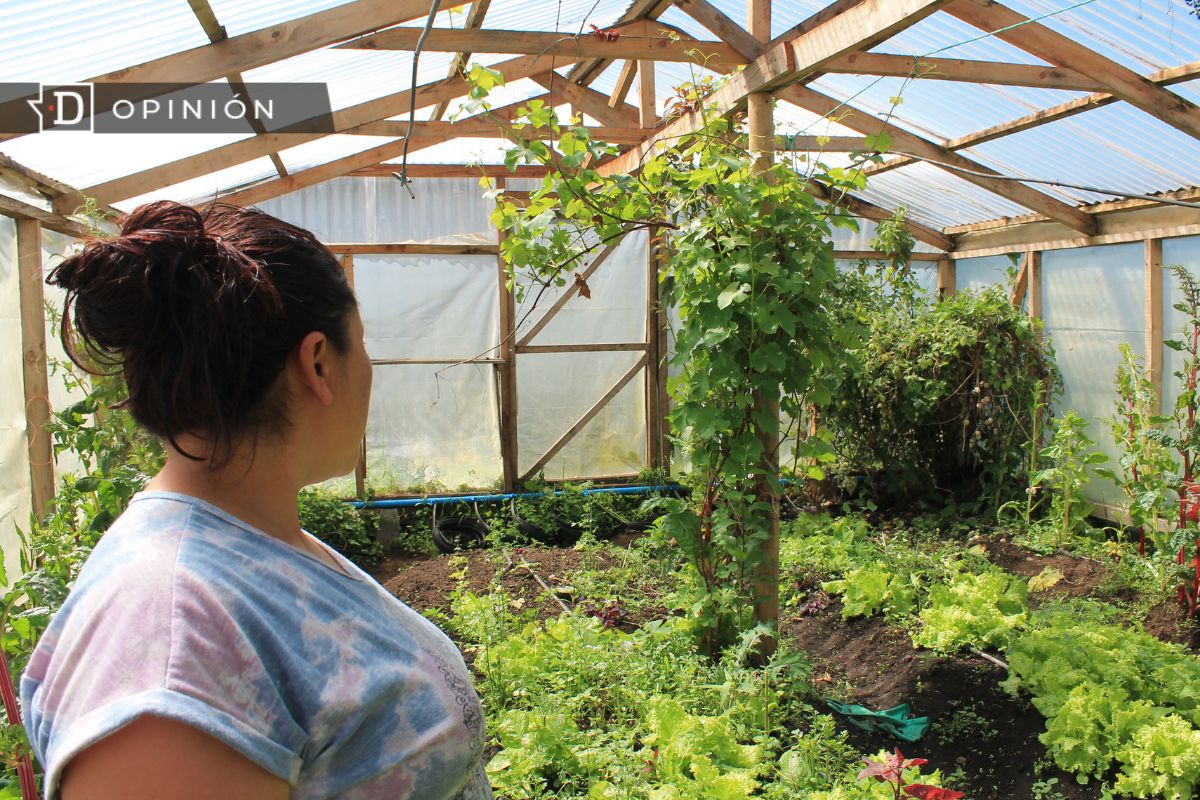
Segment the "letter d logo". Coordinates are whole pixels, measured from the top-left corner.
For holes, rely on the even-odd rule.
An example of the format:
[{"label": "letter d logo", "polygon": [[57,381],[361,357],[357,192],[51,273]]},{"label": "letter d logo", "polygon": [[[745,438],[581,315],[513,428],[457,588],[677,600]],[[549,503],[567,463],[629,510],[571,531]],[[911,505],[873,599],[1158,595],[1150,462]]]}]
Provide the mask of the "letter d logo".
[{"label": "letter d logo", "polygon": [[67,84],[69,85],[42,86],[39,99],[27,101],[38,116],[41,130],[82,131],[93,131],[94,84]]}]

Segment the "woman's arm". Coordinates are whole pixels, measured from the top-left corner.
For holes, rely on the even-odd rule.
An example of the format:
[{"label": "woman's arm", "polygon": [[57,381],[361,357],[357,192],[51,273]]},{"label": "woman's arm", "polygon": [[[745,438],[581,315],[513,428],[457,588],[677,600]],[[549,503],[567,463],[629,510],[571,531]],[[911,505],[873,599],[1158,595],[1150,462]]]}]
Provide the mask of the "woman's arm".
[{"label": "woman's arm", "polygon": [[143,716],[76,755],[65,768],[61,788],[61,800],[127,800],[134,797],[149,800],[287,800],[289,789],[287,782],[263,769],[227,745],[191,726],[160,717]]}]

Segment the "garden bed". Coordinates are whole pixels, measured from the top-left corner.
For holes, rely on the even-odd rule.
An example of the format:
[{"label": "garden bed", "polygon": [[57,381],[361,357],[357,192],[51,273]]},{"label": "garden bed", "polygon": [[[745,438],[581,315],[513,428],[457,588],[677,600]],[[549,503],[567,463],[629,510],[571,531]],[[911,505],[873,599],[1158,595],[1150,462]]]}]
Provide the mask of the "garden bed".
[{"label": "garden bed", "polygon": [[[812,683],[816,694],[881,709],[910,702],[916,715],[931,717],[932,727],[918,743],[904,743],[882,734],[868,733],[838,720],[850,743],[864,755],[900,746],[906,755],[927,758],[947,782],[976,800],[1099,798],[1102,792],[1095,781],[1083,786],[1054,766],[1038,736],[1046,729],[1046,719],[1022,697],[1013,696],[1000,686],[1007,670],[973,653],[942,655],[914,647],[905,628],[878,615],[843,619],[841,598],[820,591],[821,575],[792,576],[794,601],[783,608],[781,640],[804,653],[812,665]],[[477,551],[457,556],[386,561],[375,574],[390,592],[420,611],[449,615],[454,594],[465,589],[480,595],[498,587],[541,622],[557,618],[563,609],[554,598],[596,612],[608,598],[588,596],[588,587],[602,586],[607,569],[624,570],[611,581],[613,588],[637,596],[622,609],[621,628],[630,629],[667,615],[667,606],[652,597],[658,589],[648,578],[630,592],[631,568],[638,555],[612,544],[586,549],[522,548],[510,551]],[[1112,568],[1101,560],[1062,552],[1047,555],[1030,552],[998,534],[971,540],[992,563],[1010,573],[1031,579],[1049,567],[1062,572],[1062,580],[1030,599],[1030,607],[1061,597],[1103,597],[1111,602],[1127,591],[1115,581]],[[1165,640],[1197,647],[1197,628],[1170,602],[1152,607],[1143,621],[1147,631]],[[553,590],[549,594],[534,574]]]}]

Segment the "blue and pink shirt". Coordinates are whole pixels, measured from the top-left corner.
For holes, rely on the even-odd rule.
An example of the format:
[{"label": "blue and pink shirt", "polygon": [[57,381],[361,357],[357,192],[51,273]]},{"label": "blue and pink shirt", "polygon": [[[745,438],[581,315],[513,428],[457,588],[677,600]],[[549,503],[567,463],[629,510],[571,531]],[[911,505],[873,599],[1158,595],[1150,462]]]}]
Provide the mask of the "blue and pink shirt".
[{"label": "blue and pink shirt", "polygon": [[196,498],[166,492],[142,492],[105,535],[85,565],[70,596],[41,639],[20,682],[29,739],[46,772],[46,800],[55,800],[63,768],[75,754],[148,713],[192,725],[226,744],[291,785],[294,800],[387,798],[393,800],[487,800],[493,796],[483,767],[484,723],[480,703],[458,649],[438,628],[392,596],[349,561],[334,553],[342,572]]}]

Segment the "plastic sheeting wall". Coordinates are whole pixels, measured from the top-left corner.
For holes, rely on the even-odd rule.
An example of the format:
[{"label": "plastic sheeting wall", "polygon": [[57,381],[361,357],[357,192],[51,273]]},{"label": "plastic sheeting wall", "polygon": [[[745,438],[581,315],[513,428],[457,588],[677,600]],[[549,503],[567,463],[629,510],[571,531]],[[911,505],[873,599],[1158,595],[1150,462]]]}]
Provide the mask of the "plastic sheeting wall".
[{"label": "plastic sheeting wall", "polygon": [[[501,480],[497,385],[491,364],[433,365],[376,365],[367,435],[367,482],[381,494],[420,487],[429,489],[490,486]],[[367,334],[367,348],[374,359],[462,359],[495,357],[499,334],[496,259],[490,256],[359,256],[355,256],[355,282]],[[497,234],[488,219],[491,207],[476,179],[430,179],[413,181],[414,200],[395,179],[343,178],[262,203],[262,209],[309,229],[328,242],[496,242]],[[518,356],[518,467],[525,471],[637,360],[637,352],[524,354]],[[646,235],[637,233],[621,245],[589,281],[592,298],[572,298],[532,344],[644,342]],[[635,472],[646,465],[644,377],[636,377],[544,469],[550,478],[597,477]],[[536,310],[518,307],[517,320],[526,332],[563,291],[556,289],[543,293]],[[341,491],[352,484],[345,477],[332,483]]]},{"label": "plastic sheeting wall", "polygon": [[[1187,316],[1172,307],[1183,300],[1174,275],[1167,271],[1163,274],[1163,334],[1165,340],[1183,340]],[[1193,236],[1163,240],[1162,264],[1166,267],[1172,265],[1184,266],[1194,276],[1200,279],[1200,237]],[[1182,368],[1185,355],[1169,348],[1164,348],[1163,371],[1163,408],[1169,414],[1181,390],[1180,381],[1173,374]]]},{"label": "plastic sheeting wall", "polygon": [[0,342],[6,343],[0,350],[0,549],[5,557],[5,566],[11,577],[15,577],[19,564],[16,554],[20,545],[15,527],[27,528],[31,510],[30,479],[25,430],[21,334],[15,220],[0,215]]},{"label": "plastic sheeting wall", "polygon": [[[1071,408],[1088,422],[1088,434],[1111,459],[1117,459],[1117,449],[1104,419],[1113,416],[1115,401],[1113,383],[1120,360],[1119,345],[1127,342],[1138,357],[1145,359],[1145,285],[1142,243],[1048,251],[1042,254],[1043,311],[1046,329],[1063,376],[1064,392],[1055,410],[1057,414]],[[1093,479],[1088,494],[1094,499],[1117,504],[1121,499],[1119,491],[1109,481]]]}]

